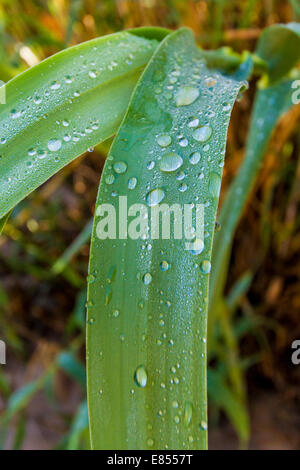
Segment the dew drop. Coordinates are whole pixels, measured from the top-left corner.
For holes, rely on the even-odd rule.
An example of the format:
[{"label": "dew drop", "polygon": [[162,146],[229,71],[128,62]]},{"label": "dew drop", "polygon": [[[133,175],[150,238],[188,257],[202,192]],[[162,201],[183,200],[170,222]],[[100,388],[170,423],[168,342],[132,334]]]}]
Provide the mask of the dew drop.
[{"label": "dew drop", "polygon": [[113,166],[115,172],[119,174],[122,174],[126,172],[127,168],[127,164],[125,162],[119,161],[121,162],[116,162]]},{"label": "dew drop", "polygon": [[50,87],[53,91],[54,89],[54,91],[59,89],[61,85],[60,84],[58,81],[54,81],[54,83],[53,81]]},{"label": "dew drop", "polygon": [[177,153],[173,152],[168,152],[164,154],[160,163],[160,170],[166,172],[171,172],[175,171],[181,167],[183,163],[183,159]]},{"label": "dew drop", "polygon": [[146,273],[143,277],[143,282],[145,285],[149,285],[152,281],[152,275],[150,273]]},{"label": "dew drop", "polygon": [[146,387],[148,378],[146,369],[144,365],[141,365],[137,367],[134,374],[134,378],[136,385],[142,388]]},{"label": "dew drop", "polygon": [[170,266],[168,262],[164,260],[160,263],[160,267],[161,271],[165,272],[166,271],[170,268]]},{"label": "dew drop", "polygon": [[178,90],[175,99],[177,107],[178,106],[186,106],[191,104],[197,99],[199,95],[199,91],[197,88],[189,86],[185,86]]},{"label": "dew drop", "polygon": [[38,158],[40,159],[44,159],[47,155],[47,151],[43,150],[38,150],[37,155]]},{"label": "dew drop", "polygon": [[65,81],[67,84],[71,84],[73,82],[73,78],[72,77],[68,75],[68,76],[65,77]]},{"label": "dew drop", "polygon": [[198,238],[196,238],[193,242],[189,243],[189,247],[188,249],[190,253],[194,255],[198,255],[202,253],[204,249],[204,243],[202,239]]},{"label": "dew drop", "polygon": [[189,156],[189,160],[192,165],[196,165],[200,160],[201,157],[200,152],[194,152]]},{"label": "dew drop", "polygon": [[162,147],[166,147],[170,145],[171,143],[171,137],[167,134],[163,134],[159,136],[158,136],[156,140],[157,140],[158,145],[160,145]]},{"label": "dew drop", "polygon": [[178,142],[181,147],[183,147],[183,148],[188,146],[188,142],[187,138],[184,138],[184,137],[180,139],[179,142]]},{"label": "dew drop", "polygon": [[199,142],[203,142],[208,141],[212,134],[212,129],[210,126],[206,125],[205,125],[194,130],[193,134],[193,138],[197,141]]},{"label": "dew drop", "polygon": [[222,106],[223,106],[223,110],[225,111],[229,111],[231,108],[231,106],[229,102],[224,102]]},{"label": "dew drop", "polygon": [[201,264],[200,268],[202,273],[205,274],[209,274],[211,270],[211,265],[210,261],[206,260],[204,260]]},{"label": "dew drop", "polygon": [[135,188],[137,184],[137,178],[133,177],[129,179],[128,182],[128,189],[132,190],[135,189]]},{"label": "dew drop", "polygon": [[56,139],[50,139],[48,143],[48,149],[53,152],[57,151],[61,148],[62,144],[60,140]]},{"label": "dew drop", "polygon": [[199,124],[199,119],[195,117],[191,117],[193,118],[190,118],[190,120],[188,124],[188,127],[193,128],[198,126]]},{"label": "dew drop", "polygon": [[95,282],[96,278],[95,277],[93,274],[89,274],[87,277],[87,283],[89,284],[93,284],[91,283]]},{"label": "dew drop", "polygon": [[32,148],[28,150],[28,154],[29,156],[33,156],[36,155],[36,150],[33,148]]},{"label": "dew drop", "polygon": [[154,161],[150,161],[147,165],[147,169],[150,170],[152,170],[154,168],[155,164],[155,162]]},{"label": "dew drop", "polygon": [[205,421],[201,421],[200,425],[200,429],[206,431],[207,429],[207,423]]},{"label": "dew drop", "polygon": [[184,422],[185,426],[189,426],[191,422],[192,418],[193,411],[192,404],[192,403],[188,401],[185,403],[184,410]]},{"label": "dew drop", "polygon": [[89,77],[93,79],[95,79],[97,77],[97,73],[94,71],[89,71]]},{"label": "dew drop", "polygon": [[185,192],[188,188],[186,184],[187,183],[183,183],[178,187],[180,188],[178,188],[180,192]]},{"label": "dew drop", "polygon": [[152,190],[148,193],[146,197],[146,201],[149,207],[152,207],[157,205],[163,200],[165,196],[165,192],[160,188],[159,188]]},{"label": "dew drop", "polygon": [[185,174],[183,171],[181,171],[177,174],[176,178],[179,182],[180,181],[184,179],[186,175]]},{"label": "dew drop", "polygon": [[21,112],[16,110],[17,109],[13,109],[11,112],[11,117],[14,119],[16,119],[20,117],[21,116]]}]

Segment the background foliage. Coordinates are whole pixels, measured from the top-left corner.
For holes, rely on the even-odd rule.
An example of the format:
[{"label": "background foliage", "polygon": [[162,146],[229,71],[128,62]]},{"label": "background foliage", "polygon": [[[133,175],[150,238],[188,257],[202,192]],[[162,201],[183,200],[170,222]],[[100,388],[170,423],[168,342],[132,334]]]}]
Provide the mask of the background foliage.
[{"label": "background foliage", "polygon": [[[91,226],[99,179],[109,144],[105,143],[71,163],[15,209],[0,241],[0,337],[8,343],[8,365],[0,368],[0,446],[7,448],[88,448],[84,363],[86,282]],[[291,364],[291,342],[300,335],[299,311],[300,307],[299,281],[300,273],[299,212],[300,195],[299,134],[299,109],[294,108],[280,121],[274,133],[253,191],[236,232],[220,317],[215,321],[208,382],[210,393],[210,447],[233,448],[241,445],[259,448],[300,448],[299,369]],[[174,29],[184,25],[192,28],[200,45],[208,49],[226,45],[239,52],[254,49],[261,30],[270,24],[300,19],[298,1],[267,0],[229,1],[138,0],[134,1],[65,0],[2,0],[0,4],[0,79],[5,81],[63,48],[108,33],[142,25],[159,25]],[[255,83],[254,79],[243,98],[235,107],[230,127],[222,192],[223,196],[230,186],[243,158]],[[251,422],[250,442],[248,421],[249,417]]]}]

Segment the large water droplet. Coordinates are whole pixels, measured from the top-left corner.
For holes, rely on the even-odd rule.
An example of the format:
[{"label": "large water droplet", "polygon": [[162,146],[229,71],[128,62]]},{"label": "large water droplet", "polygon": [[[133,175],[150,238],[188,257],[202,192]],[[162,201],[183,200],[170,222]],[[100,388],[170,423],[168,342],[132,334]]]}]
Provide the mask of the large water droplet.
[{"label": "large water droplet", "polygon": [[58,81],[54,81],[54,83],[53,81],[50,87],[53,91],[54,89],[54,91],[59,89],[61,85],[60,84]]},{"label": "large water droplet", "polygon": [[122,174],[126,172],[127,168],[127,164],[125,162],[119,161],[121,162],[116,162],[113,166],[115,172],[119,174]]},{"label": "large water droplet", "polygon": [[146,273],[143,277],[143,282],[145,285],[149,285],[152,281],[152,277],[151,273]]},{"label": "large water droplet", "polygon": [[204,243],[202,239],[198,238],[196,238],[193,242],[189,243],[189,252],[194,255],[198,255],[202,253],[204,249]]},{"label": "large water droplet", "polygon": [[160,170],[166,172],[171,172],[175,171],[179,168],[180,168],[183,163],[183,159],[177,153],[173,152],[168,152],[164,154],[160,163]]},{"label": "large water droplet", "polygon": [[48,143],[48,149],[53,152],[57,151],[61,148],[62,144],[62,142],[58,139],[50,139]]},{"label": "large water droplet", "polygon": [[110,174],[106,176],[105,180],[106,184],[110,185],[114,183],[115,179],[114,175]]},{"label": "large water droplet", "polygon": [[196,117],[192,117],[188,123],[188,127],[189,127],[193,128],[198,126],[199,124],[199,119]]},{"label": "large water droplet", "polygon": [[158,135],[157,140],[156,138],[158,144],[162,147],[166,147],[170,145],[171,143],[171,137],[167,134],[163,134],[159,136]]},{"label": "large water droplet", "polygon": [[204,421],[202,420],[200,424],[200,429],[206,431],[207,429],[207,425],[206,421]]},{"label": "large water droplet", "polygon": [[184,106],[192,104],[198,97],[199,95],[199,91],[197,88],[189,86],[185,86],[178,90],[175,99],[177,107],[178,106]]},{"label": "large water droplet", "polygon": [[212,134],[212,129],[210,126],[206,125],[205,125],[194,130],[193,134],[193,138],[197,141],[202,142],[208,141]]},{"label": "large water droplet", "polygon": [[211,265],[210,261],[206,260],[204,260],[201,264],[200,268],[202,273],[207,274],[209,274],[211,270]]},{"label": "large water droplet", "polygon": [[128,182],[128,189],[132,190],[135,189],[135,188],[137,184],[137,178],[133,177],[129,179]]},{"label": "large water droplet", "polygon": [[134,378],[136,385],[142,388],[146,387],[148,378],[146,369],[144,365],[141,365],[137,367],[137,368],[134,375]]},{"label": "large water droplet", "polygon": [[146,198],[147,205],[151,207],[157,205],[164,199],[165,195],[164,191],[160,188],[150,191],[147,195]]},{"label": "large water droplet", "polygon": [[201,157],[200,152],[193,152],[189,157],[189,159],[190,163],[194,165],[198,163],[199,162]]}]

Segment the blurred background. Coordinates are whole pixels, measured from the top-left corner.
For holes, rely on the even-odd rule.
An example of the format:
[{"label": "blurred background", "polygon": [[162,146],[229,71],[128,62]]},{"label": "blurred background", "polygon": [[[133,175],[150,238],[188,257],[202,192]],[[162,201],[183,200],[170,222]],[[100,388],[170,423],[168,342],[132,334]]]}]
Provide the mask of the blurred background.
[{"label": "blurred background", "polygon": [[[110,143],[106,142],[79,158],[52,178],[15,209],[0,240],[0,337],[7,343],[7,365],[0,367],[0,449],[85,449],[89,447],[85,387],[85,320],[86,282],[91,224],[101,172]],[[216,335],[210,366],[214,379],[210,385],[215,393],[209,395],[209,448],[214,449],[300,449],[300,366],[291,364],[292,342],[300,337],[300,154],[300,109],[292,109],[277,125],[254,188],[236,232],[226,287],[226,341]],[[274,23],[300,20],[300,0],[205,0],[0,0],[0,80],[6,81],[31,66],[66,47],[103,35],[128,28],[146,25],[159,25],[174,29],[183,25],[192,28],[200,45],[207,49],[228,46],[239,52],[246,49],[252,51],[263,28]],[[222,194],[228,189],[243,158],[255,84],[252,79],[249,89],[235,106],[230,126]],[[224,372],[233,366],[237,380],[224,379]],[[241,400],[237,388],[243,391]]]}]

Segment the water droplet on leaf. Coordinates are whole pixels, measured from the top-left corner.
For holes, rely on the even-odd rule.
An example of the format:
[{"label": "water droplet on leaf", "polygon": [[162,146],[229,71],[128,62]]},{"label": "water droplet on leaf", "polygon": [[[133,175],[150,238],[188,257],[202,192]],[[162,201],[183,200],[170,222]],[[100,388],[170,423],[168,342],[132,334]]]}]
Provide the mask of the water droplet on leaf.
[{"label": "water droplet on leaf", "polygon": [[53,152],[57,151],[61,148],[62,144],[60,140],[58,139],[50,139],[48,143],[48,149]]},{"label": "water droplet on leaf", "polygon": [[211,265],[210,261],[206,260],[204,260],[201,264],[200,268],[202,273],[207,274],[209,274],[211,270]]},{"label": "water droplet on leaf", "polygon": [[134,375],[134,378],[136,385],[142,388],[146,387],[148,378],[146,369],[144,365],[141,365],[137,367],[137,368]]},{"label": "water droplet on leaf", "polygon": [[173,152],[168,152],[164,154],[160,163],[160,170],[166,172],[171,172],[175,171],[179,168],[180,168],[183,163],[183,159],[177,153]]},{"label": "water droplet on leaf", "polygon": [[126,172],[127,168],[127,164],[125,162],[119,161],[121,162],[116,162],[113,167],[115,172],[119,174],[122,174]]},{"label": "water droplet on leaf", "polygon": [[158,188],[151,191],[147,194],[146,199],[147,205],[151,207],[157,205],[164,199],[165,195],[164,191],[162,189]]},{"label": "water droplet on leaf", "polygon": [[203,142],[208,141],[212,134],[212,129],[210,126],[206,125],[205,125],[194,130],[193,134],[193,138],[197,141],[199,142]]},{"label": "water droplet on leaf", "polygon": [[189,86],[185,86],[178,90],[175,99],[177,107],[178,106],[186,106],[191,104],[197,99],[199,95],[199,91],[197,88]]},{"label": "water droplet on leaf", "polygon": [[170,145],[171,143],[171,137],[167,134],[163,134],[159,136],[158,136],[156,140],[157,140],[158,145],[160,145],[162,147],[166,147]]}]

